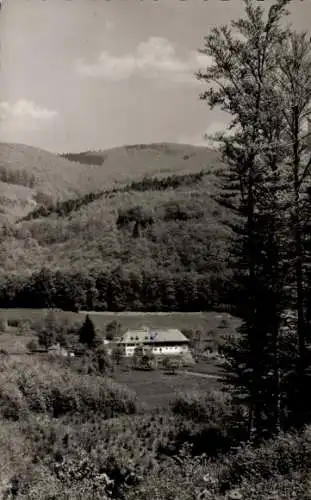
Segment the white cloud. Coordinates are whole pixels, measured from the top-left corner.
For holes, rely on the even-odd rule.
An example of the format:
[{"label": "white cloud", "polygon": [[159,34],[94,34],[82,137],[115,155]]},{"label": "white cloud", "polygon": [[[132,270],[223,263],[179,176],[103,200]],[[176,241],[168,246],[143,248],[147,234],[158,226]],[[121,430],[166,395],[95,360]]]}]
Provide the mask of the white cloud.
[{"label": "white cloud", "polygon": [[24,99],[20,99],[12,104],[7,101],[0,102],[0,119],[29,120],[48,120],[53,118],[57,116],[57,112],[49,109],[43,108],[31,101]]},{"label": "white cloud", "polygon": [[102,78],[111,81],[120,81],[125,80],[135,75],[146,78],[154,78],[166,76],[171,81],[183,83],[198,83],[194,76],[194,72],[203,66],[211,65],[212,59],[197,52],[189,52],[187,57],[183,59],[177,55],[175,47],[168,39],[161,37],[150,37],[148,40],[140,43],[132,54],[128,53],[121,56],[115,56],[106,51],[102,52],[94,63],[87,63],[82,59],[76,60],[76,69],[79,74],[87,77]]},{"label": "white cloud", "polygon": [[197,146],[203,146],[215,149],[219,148],[219,143],[213,139],[213,135],[219,132],[226,132],[226,135],[228,135],[232,132],[228,129],[228,124],[224,118],[224,121],[214,120],[216,121],[211,122],[209,126],[201,133],[194,135],[184,135],[178,138],[177,142],[185,144],[189,144]]}]

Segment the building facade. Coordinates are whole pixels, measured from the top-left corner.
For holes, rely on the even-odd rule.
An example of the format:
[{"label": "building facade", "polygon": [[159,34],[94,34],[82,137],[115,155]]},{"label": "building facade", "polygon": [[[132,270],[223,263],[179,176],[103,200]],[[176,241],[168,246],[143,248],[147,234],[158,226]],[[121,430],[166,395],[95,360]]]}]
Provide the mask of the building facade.
[{"label": "building facade", "polygon": [[151,352],[156,355],[179,355],[187,353],[189,350],[189,340],[184,336],[180,330],[176,329],[154,329],[147,327],[142,327],[139,329],[127,330],[118,343],[123,349],[125,357],[130,357],[134,355],[135,350],[137,347],[142,348],[143,352]]}]

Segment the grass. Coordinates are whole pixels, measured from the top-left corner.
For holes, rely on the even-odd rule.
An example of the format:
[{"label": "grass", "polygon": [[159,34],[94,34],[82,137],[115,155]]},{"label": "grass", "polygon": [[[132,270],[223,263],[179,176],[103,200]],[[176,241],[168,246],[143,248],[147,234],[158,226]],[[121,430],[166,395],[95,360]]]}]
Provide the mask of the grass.
[{"label": "grass", "polygon": [[207,379],[182,373],[178,373],[174,375],[169,375],[164,372],[159,370],[149,371],[132,370],[128,371],[117,370],[114,374],[116,381],[126,386],[137,394],[138,398],[149,408],[167,408],[169,404],[179,392],[206,391],[221,386],[220,380],[212,379]]},{"label": "grass", "polygon": [[[100,313],[94,312],[88,312],[96,327],[105,327],[110,322],[116,320],[125,328],[137,328],[143,325],[158,328],[167,328],[212,330],[217,328],[223,318],[228,319],[230,328],[235,328],[239,323],[239,319],[227,315],[227,313],[207,312],[181,313],[148,313],[128,312],[118,313],[104,312]],[[86,314],[86,311],[79,314]],[[1,318],[1,310],[0,315]]]},{"label": "grass", "polygon": [[[23,309],[17,308],[8,309],[4,308],[0,308],[0,320],[6,320],[11,321],[9,320],[29,321],[33,322],[41,319],[47,314],[48,310],[46,309],[35,309],[27,308]],[[54,311],[58,316],[64,319],[67,318],[70,320],[75,321],[79,320],[83,321],[83,317],[75,313],[68,312],[59,310],[61,311]]]},{"label": "grass", "polygon": [[17,334],[16,329],[10,329],[9,331],[0,334],[0,350],[3,350],[11,354],[22,354],[28,352],[27,347],[26,347],[29,341],[35,338],[33,333],[27,333],[23,335]]},{"label": "grass", "polygon": [[[56,310],[55,313],[60,319],[67,319],[71,322],[82,322],[88,313],[96,328],[104,335],[107,324],[115,320],[121,324],[124,329],[137,328],[143,325],[155,328],[173,328],[182,329],[201,330],[205,332],[216,330],[222,334],[227,333],[232,333],[240,323],[240,319],[224,313],[212,312],[178,313],[150,313],[128,312],[115,313],[111,312],[89,312],[83,311],[79,313],[75,313],[66,311]],[[0,308],[0,320],[12,320],[17,319],[21,321],[27,321],[34,322],[42,319],[48,310],[46,309],[6,309]],[[228,323],[227,329],[220,329],[219,325],[224,318]]]}]

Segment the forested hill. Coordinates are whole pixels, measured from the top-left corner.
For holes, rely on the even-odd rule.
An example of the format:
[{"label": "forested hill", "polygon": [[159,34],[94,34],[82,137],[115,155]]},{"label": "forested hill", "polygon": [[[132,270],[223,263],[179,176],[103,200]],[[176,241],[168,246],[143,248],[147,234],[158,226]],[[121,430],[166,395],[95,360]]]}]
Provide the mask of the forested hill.
[{"label": "forested hill", "polygon": [[207,163],[219,162],[219,156],[217,152],[209,148],[175,143],[152,143],[150,144],[137,144],[118,147],[106,150],[86,151],[78,153],[65,153],[60,155],[60,157],[78,163],[86,165],[91,165],[104,166],[106,176],[112,174],[119,176],[121,173],[124,177],[127,175],[131,178],[147,174],[164,173],[198,170]]},{"label": "forested hill", "polygon": [[20,144],[0,143],[0,219],[3,221],[8,219],[13,221],[26,215],[37,208],[68,199],[79,197],[95,191],[105,190],[120,186],[148,175],[170,175],[182,173],[197,172],[220,162],[216,152],[207,148],[176,144],[157,144],[119,147],[105,151],[87,152],[79,154],[57,155],[41,149]]},{"label": "forested hill", "polygon": [[[217,171],[222,165],[217,154],[207,149],[190,146],[160,144],[125,148],[108,151],[102,165],[86,165],[55,156],[58,161],[68,163],[83,176],[86,168],[90,178],[88,191],[80,185],[81,194],[38,203],[17,220],[3,224],[1,234],[0,253],[3,270],[2,286],[5,290],[9,279],[13,297],[19,296],[18,305],[25,305],[25,283],[28,300],[39,301],[38,286],[41,291],[49,280],[55,297],[64,294],[69,297],[78,296],[76,303],[85,308],[181,309],[187,302],[192,310],[207,308],[208,303],[217,301],[218,293],[228,275],[226,260],[230,230],[227,223],[233,216],[216,201],[218,189]],[[15,299],[2,298],[2,303],[8,305],[16,304]],[[114,169],[115,182],[110,181]],[[119,170],[115,159],[120,158]],[[146,292],[146,286],[154,289]],[[52,300],[50,291],[48,301]]]}]

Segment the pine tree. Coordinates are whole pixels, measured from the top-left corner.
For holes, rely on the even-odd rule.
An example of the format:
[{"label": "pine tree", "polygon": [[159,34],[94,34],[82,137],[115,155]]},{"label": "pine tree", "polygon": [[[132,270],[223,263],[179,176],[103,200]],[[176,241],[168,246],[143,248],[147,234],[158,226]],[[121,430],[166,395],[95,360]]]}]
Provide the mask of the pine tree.
[{"label": "pine tree", "polygon": [[300,33],[290,32],[289,36],[281,42],[278,78],[276,82],[281,94],[282,99],[279,113],[283,115],[286,158],[285,168],[287,188],[286,192],[287,210],[289,214],[288,225],[288,287],[292,290],[290,308],[298,313],[294,327],[296,331],[298,355],[297,360],[296,400],[294,404],[297,424],[302,425],[311,414],[307,404],[309,388],[307,373],[309,364],[307,348],[310,326],[306,313],[308,292],[308,281],[307,276],[310,263],[310,257],[308,253],[308,226],[310,219],[310,200],[308,194],[311,184],[311,170],[310,133],[309,125],[311,116],[311,41],[307,33]]},{"label": "pine tree", "polygon": [[79,341],[80,343],[85,345],[90,349],[91,349],[95,348],[97,344],[96,341],[96,333],[94,325],[92,321],[89,316],[90,315],[86,315],[86,318],[79,331]]},{"label": "pine tree", "polygon": [[280,430],[281,423],[280,331],[282,312],[285,307],[283,289],[284,274],[282,254],[284,223],[279,214],[282,204],[282,178],[280,170],[284,156],[282,149],[283,118],[272,105],[272,99],[279,97],[274,90],[280,46],[289,32],[280,28],[279,24],[289,0],[280,0],[270,8],[265,21],[265,11],[250,0],[244,0],[246,17],[232,23],[232,28],[240,33],[237,38],[229,27],[214,28],[209,36],[205,38],[205,48],[201,51],[214,59],[214,64],[203,72],[199,72],[198,77],[212,85],[200,96],[212,108],[218,105],[231,116],[230,135],[220,134],[218,138],[228,168],[224,178],[222,202],[231,208],[235,214],[232,226],[235,232],[234,247],[231,257],[242,298],[243,310],[243,323],[239,342],[226,351],[234,373],[237,395],[248,405],[250,438]]}]

